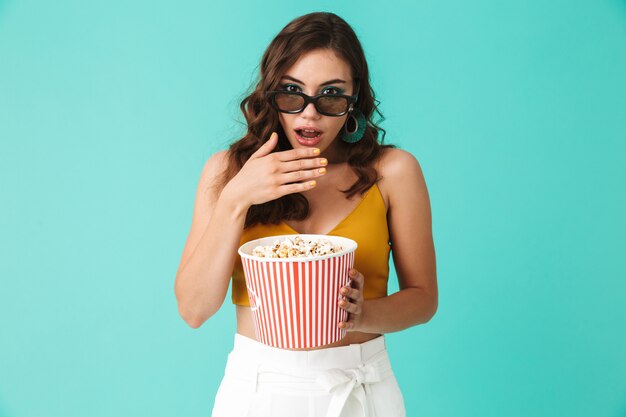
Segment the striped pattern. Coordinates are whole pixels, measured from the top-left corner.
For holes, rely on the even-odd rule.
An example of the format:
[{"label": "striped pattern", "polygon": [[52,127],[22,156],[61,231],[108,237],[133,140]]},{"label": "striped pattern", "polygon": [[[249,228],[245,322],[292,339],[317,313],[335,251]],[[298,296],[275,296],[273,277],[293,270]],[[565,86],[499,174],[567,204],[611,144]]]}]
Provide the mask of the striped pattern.
[{"label": "striped pattern", "polygon": [[338,307],[338,302],[341,298],[340,288],[349,284],[348,270],[354,265],[354,251],[320,260],[295,261],[291,262],[241,258],[255,324],[256,336],[260,342],[270,346],[289,349],[310,348],[326,345],[342,339],[346,332],[338,327],[339,321],[347,321],[348,313]]}]

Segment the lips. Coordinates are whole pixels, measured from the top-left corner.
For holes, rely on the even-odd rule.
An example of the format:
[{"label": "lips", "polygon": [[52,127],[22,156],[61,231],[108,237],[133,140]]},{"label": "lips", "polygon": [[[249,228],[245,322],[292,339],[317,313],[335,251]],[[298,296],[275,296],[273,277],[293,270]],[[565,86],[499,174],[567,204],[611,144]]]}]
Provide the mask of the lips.
[{"label": "lips", "polygon": [[315,127],[311,126],[299,126],[294,130],[296,134],[296,138],[301,145],[306,146],[314,146],[318,144],[321,140],[323,132],[319,129]]}]

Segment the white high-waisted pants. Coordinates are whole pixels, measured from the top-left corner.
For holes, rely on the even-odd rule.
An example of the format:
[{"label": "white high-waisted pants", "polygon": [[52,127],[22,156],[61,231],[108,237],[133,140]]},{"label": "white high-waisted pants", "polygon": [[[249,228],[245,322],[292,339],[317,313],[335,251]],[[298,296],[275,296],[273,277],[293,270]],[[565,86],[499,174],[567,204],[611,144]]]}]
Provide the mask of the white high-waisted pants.
[{"label": "white high-waisted pants", "polygon": [[361,344],[307,351],[294,351],[271,347],[236,333],[234,347],[228,357],[225,374],[217,392],[212,417],[406,417],[403,398],[390,364],[383,336]]}]

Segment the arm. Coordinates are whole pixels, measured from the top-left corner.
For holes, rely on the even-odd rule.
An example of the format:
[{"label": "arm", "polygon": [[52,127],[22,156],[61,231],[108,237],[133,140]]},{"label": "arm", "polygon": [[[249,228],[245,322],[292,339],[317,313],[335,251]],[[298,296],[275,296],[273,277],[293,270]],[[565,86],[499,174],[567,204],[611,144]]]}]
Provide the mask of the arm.
[{"label": "arm", "polygon": [[381,171],[389,197],[388,220],[394,263],[399,282],[400,291],[386,297],[362,301],[363,276],[358,271],[354,278],[356,289],[349,289],[347,295],[355,301],[346,305],[351,317],[348,323],[343,326],[349,330],[371,333],[385,333],[397,331],[419,324],[428,322],[436,313],[438,302],[438,292],[436,274],[436,264],[429,197],[424,177],[418,162],[413,155],[405,151],[395,149],[389,151],[382,162]]},{"label": "arm", "polygon": [[217,198],[210,190],[216,178],[226,165],[226,152],[222,151],[212,156],[205,165],[198,185],[191,228],[176,276],[175,289],[180,315],[191,327],[197,328],[220,308],[224,301],[243,229],[248,207],[235,201],[225,188]]}]

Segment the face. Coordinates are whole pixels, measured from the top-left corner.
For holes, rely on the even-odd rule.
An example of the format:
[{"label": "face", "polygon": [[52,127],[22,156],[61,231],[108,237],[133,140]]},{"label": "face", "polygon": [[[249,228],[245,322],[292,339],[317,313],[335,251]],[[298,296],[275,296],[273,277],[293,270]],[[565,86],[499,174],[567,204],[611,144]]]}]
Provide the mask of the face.
[{"label": "face", "polygon": [[[332,51],[325,49],[311,51],[301,56],[295,64],[287,70],[281,79],[278,89],[301,92],[310,96],[321,94],[334,94],[353,95],[353,85],[350,66],[346,61],[340,58]],[[302,112],[294,114],[278,112],[281,124],[288,139],[293,148],[315,147],[320,149],[322,155],[326,157],[332,162],[341,157],[338,148],[340,139],[338,135],[345,124],[348,114],[336,117],[323,115],[318,112],[313,103],[309,103]],[[308,128],[322,132],[317,137],[307,138],[307,136],[313,136],[301,131]]]}]

